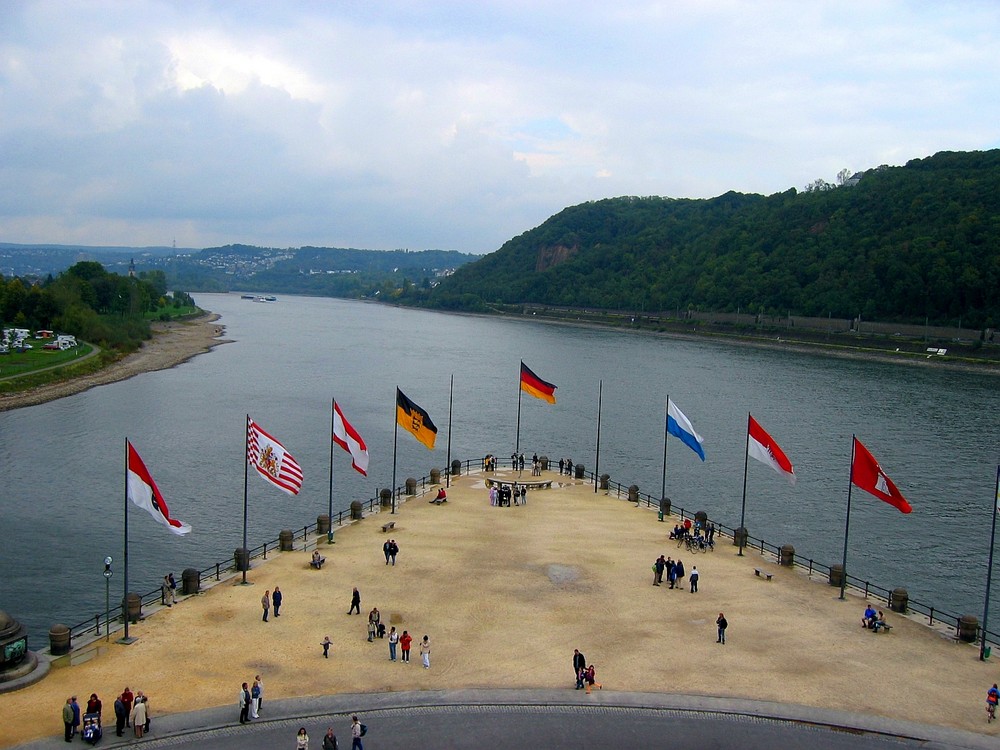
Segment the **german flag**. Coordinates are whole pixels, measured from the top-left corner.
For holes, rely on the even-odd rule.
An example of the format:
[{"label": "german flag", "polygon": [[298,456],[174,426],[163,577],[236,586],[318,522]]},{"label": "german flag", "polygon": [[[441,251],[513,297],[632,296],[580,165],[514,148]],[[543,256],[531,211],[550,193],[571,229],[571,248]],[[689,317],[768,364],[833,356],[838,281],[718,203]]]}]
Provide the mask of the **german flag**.
[{"label": "german flag", "polygon": [[404,395],[397,387],[397,424],[413,434],[419,442],[423,444],[429,449],[433,450],[435,444],[437,429],[427,412]]},{"label": "german flag", "polygon": [[554,393],[556,386],[541,379],[525,365],[522,360],[520,374],[520,388],[531,395],[552,404],[556,404],[556,399]]}]

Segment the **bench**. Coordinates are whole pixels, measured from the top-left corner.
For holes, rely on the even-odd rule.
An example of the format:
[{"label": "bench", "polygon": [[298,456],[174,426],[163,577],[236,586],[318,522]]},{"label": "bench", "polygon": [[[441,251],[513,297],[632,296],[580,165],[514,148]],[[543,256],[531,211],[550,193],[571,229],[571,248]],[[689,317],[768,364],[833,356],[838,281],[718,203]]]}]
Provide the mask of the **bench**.
[{"label": "bench", "polygon": [[389,521],[389,522],[382,524],[381,528],[383,533],[385,533],[394,528],[395,524],[395,521]]},{"label": "bench", "polygon": [[759,568],[755,568],[755,575],[758,577],[765,576],[767,581],[771,581],[774,574],[769,572],[763,571]]},{"label": "bench", "polygon": [[872,629],[876,633],[881,632],[879,631],[884,630],[887,632],[891,630],[892,626],[885,622],[881,621],[877,621]]},{"label": "bench", "polygon": [[515,485],[519,488],[522,486],[529,490],[534,489],[551,488],[553,480],[537,480],[533,481],[525,480],[505,480],[487,477],[485,481],[487,488],[496,485],[502,487],[512,487]]}]

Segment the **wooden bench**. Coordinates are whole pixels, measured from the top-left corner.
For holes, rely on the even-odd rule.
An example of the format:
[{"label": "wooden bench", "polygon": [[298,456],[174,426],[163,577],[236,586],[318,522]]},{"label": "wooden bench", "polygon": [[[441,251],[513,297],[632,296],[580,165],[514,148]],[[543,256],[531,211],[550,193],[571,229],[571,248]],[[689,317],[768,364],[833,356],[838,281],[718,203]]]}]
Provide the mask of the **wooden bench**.
[{"label": "wooden bench", "polygon": [[755,575],[758,577],[765,576],[767,581],[771,581],[774,574],[769,572],[763,571],[759,568],[755,568]]},{"label": "wooden bench", "polygon": [[887,632],[891,630],[892,626],[885,622],[879,622],[875,623],[877,624],[871,629],[876,633],[877,633],[884,629]]},{"label": "wooden bench", "polygon": [[394,528],[395,524],[395,521],[389,521],[389,522],[382,524],[381,528],[383,533],[385,533]]}]

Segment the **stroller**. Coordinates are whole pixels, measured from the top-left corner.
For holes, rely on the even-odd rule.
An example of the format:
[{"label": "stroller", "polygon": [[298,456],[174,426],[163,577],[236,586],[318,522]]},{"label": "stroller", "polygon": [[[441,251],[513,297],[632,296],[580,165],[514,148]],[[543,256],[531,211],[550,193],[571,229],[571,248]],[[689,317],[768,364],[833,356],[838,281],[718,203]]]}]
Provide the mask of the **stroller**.
[{"label": "stroller", "polygon": [[103,733],[100,714],[96,713],[88,713],[83,716],[82,739],[94,746],[102,737]]}]

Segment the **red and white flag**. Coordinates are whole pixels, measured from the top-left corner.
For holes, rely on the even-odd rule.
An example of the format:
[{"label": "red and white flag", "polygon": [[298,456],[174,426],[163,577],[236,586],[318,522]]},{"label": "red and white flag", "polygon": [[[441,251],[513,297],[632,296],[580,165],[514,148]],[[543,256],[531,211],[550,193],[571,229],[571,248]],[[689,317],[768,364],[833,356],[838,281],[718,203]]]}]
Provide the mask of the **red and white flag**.
[{"label": "red and white flag", "polygon": [[792,486],[796,480],[792,464],[776,442],[759,424],[753,417],[749,415],[748,426],[748,455],[773,469],[777,473],[786,477]]},{"label": "red and white flag", "polygon": [[158,522],[166,526],[170,532],[176,535],[185,535],[191,531],[191,526],[170,517],[169,510],[156,484],[152,478],[142,460],[129,441],[127,441],[127,496],[129,500],[139,507],[144,509]]},{"label": "red and white flag", "polygon": [[874,457],[855,436],[854,441],[854,460],[852,465],[851,480],[854,485],[895,507],[903,513],[910,513],[912,508],[894,484],[883,471]]},{"label": "red and white flag", "polygon": [[333,431],[332,439],[335,443],[351,454],[353,468],[366,477],[369,463],[369,454],[365,443],[360,435],[345,418],[338,404],[334,400]]},{"label": "red and white flag", "polygon": [[256,469],[260,476],[290,495],[296,495],[301,488],[303,475],[300,466],[280,442],[264,431],[261,427],[248,417],[247,428],[247,461]]}]

